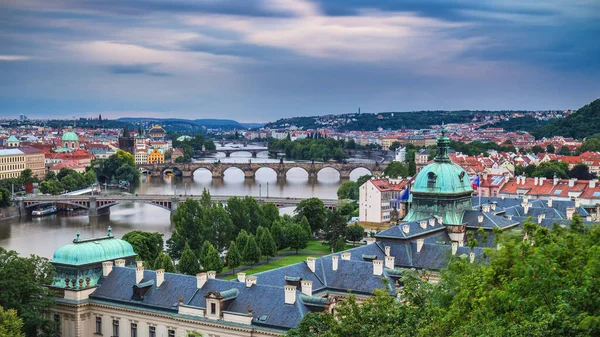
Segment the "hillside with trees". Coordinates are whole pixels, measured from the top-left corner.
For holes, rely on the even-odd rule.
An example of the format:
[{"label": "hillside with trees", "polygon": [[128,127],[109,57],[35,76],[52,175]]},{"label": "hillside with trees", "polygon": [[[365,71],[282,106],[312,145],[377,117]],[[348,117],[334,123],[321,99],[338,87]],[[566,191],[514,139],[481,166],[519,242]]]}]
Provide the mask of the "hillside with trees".
[{"label": "hillside with trees", "polygon": [[600,99],[596,99],[596,100],[584,106],[566,118],[555,120],[542,127],[536,128],[531,132],[536,138],[549,137],[557,135],[565,137],[570,137],[580,139],[594,135],[600,130]]}]

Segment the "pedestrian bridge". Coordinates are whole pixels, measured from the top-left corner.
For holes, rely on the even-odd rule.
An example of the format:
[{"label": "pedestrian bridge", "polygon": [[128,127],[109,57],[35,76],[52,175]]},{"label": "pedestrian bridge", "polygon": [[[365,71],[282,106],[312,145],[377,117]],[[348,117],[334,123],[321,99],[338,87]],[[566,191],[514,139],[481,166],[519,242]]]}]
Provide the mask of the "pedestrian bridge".
[{"label": "pedestrian bridge", "polygon": [[[189,199],[200,200],[202,195],[118,195],[42,195],[20,198],[18,202],[22,214],[30,212],[35,207],[50,204],[55,204],[70,205],[78,208],[87,209],[90,216],[97,216],[98,214],[107,213],[108,209],[113,206],[126,203],[140,203],[152,205],[174,212],[177,210],[178,205],[185,202]],[[260,203],[265,203],[270,202],[279,207],[294,206],[306,198],[274,197],[261,197],[256,199]],[[338,205],[338,200],[334,199],[321,199],[327,208],[333,209]],[[213,202],[226,204],[227,200],[234,196],[210,196]]]}]

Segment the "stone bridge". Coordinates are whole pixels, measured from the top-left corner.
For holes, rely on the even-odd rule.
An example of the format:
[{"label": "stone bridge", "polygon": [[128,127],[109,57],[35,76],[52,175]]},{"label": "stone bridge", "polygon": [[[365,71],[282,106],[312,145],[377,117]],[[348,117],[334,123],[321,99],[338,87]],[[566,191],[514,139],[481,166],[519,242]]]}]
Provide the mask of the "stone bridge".
[{"label": "stone bridge", "polygon": [[[18,198],[18,203],[22,214],[28,212],[35,207],[44,205],[53,204],[69,205],[78,208],[87,209],[90,216],[96,216],[103,213],[113,206],[126,203],[141,203],[153,205],[174,212],[177,210],[178,205],[185,202],[188,198],[196,200],[200,200],[202,195],[93,195],[80,195],[76,196],[68,195],[40,195],[36,196]],[[295,206],[305,198],[267,197],[256,198],[261,203],[271,202],[278,207],[282,207]],[[333,199],[321,199],[326,207],[330,209],[336,208],[339,200]],[[234,196],[211,196],[213,202],[226,204],[227,200]]]},{"label": "stone bridge", "polygon": [[198,154],[202,156],[215,154],[218,153],[224,153],[225,157],[229,158],[230,157],[232,153],[243,152],[250,153],[252,158],[256,158],[258,153],[264,152],[268,152],[268,148],[264,147],[265,148],[240,148],[222,149],[210,150],[198,151]]},{"label": "stone bridge", "polygon": [[251,179],[255,178],[257,171],[262,168],[267,168],[273,170],[277,175],[277,179],[285,179],[288,171],[294,168],[301,168],[307,172],[309,179],[316,179],[318,172],[326,168],[331,168],[339,172],[340,179],[349,179],[351,171],[360,168],[368,169],[372,175],[381,175],[387,164],[371,163],[336,163],[296,162],[288,163],[284,162],[266,163],[253,163],[249,159],[249,163],[197,162],[176,164],[178,163],[153,164],[137,165],[141,170],[149,172],[153,176],[161,176],[167,172],[177,170],[182,172],[183,177],[192,177],[194,172],[199,169],[205,169],[211,172],[213,178],[222,178],[226,170],[232,168],[237,168],[244,172],[245,178]]}]

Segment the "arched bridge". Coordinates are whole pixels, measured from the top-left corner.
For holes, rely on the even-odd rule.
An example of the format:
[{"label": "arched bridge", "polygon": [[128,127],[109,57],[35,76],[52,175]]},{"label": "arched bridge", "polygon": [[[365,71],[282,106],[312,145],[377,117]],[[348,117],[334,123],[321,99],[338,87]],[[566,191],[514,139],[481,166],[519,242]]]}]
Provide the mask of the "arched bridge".
[{"label": "arched bridge", "polygon": [[285,179],[288,171],[294,168],[300,168],[305,170],[308,174],[309,179],[316,179],[318,172],[326,168],[331,168],[339,172],[341,179],[349,179],[351,171],[360,168],[368,169],[374,175],[381,175],[387,164],[371,163],[338,163],[296,162],[288,163],[284,162],[274,163],[253,163],[250,159],[249,163],[198,162],[192,163],[173,164],[169,163],[161,164],[151,164],[139,165],[140,169],[146,171],[150,172],[152,176],[161,176],[168,170],[177,170],[181,171],[184,177],[192,177],[194,172],[199,169],[205,169],[211,172],[213,178],[222,178],[226,170],[230,168],[237,168],[244,172],[245,178],[254,179],[257,171],[262,168],[268,168],[274,171],[277,175],[277,179]]},{"label": "arched bridge", "polygon": [[[35,207],[50,204],[58,204],[71,205],[78,208],[88,209],[90,216],[97,216],[98,212],[116,205],[126,203],[141,203],[153,205],[170,211],[175,212],[179,204],[186,202],[188,198],[200,201],[201,195],[93,195],[80,195],[76,196],[68,195],[40,195],[38,196],[25,197],[19,199],[19,204],[22,214]],[[266,198],[262,197],[257,201],[262,202],[272,202],[278,207],[295,206],[305,198],[270,197]],[[333,199],[321,199],[326,207],[332,209],[336,208],[339,200]],[[228,199],[234,196],[211,196],[212,202],[226,203]]]},{"label": "arched bridge", "polygon": [[214,150],[210,150],[198,151],[198,152],[201,156],[219,153],[224,153],[226,157],[230,157],[232,153],[243,152],[250,153],[252,158],[256,158],[258,153],[264,152],[268,152],[268,148],[265,147],[261,148],[245,148],[241,147],[243,148],[235,148],[225,149],[221,148]]}]

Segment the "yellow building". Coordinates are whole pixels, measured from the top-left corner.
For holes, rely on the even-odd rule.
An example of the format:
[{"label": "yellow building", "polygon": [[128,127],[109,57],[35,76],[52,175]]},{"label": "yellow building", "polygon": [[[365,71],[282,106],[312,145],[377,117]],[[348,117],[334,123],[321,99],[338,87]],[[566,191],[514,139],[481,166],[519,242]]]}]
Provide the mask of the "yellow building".
[{"label": "yellow building", "polygon": [[26,167],[26,162],[25,153],[17,149],[2,149],[0,152],[0,179],[15,178],[19,177],[21,173]]},{"label": "yellow building", "polygon": [[20,147],[19,150],[25,154],[26,168],[32,170],[32,176],[37,176],[40,181],[44,179],[46,175],[45,156],[44,152],[36,148],[27,146],[25,147]]},{"label": "yellow building", "polygon": [[148,163],[151,164],[163,164],[164,162],[164,150],[158,148],[148,149]]}]

